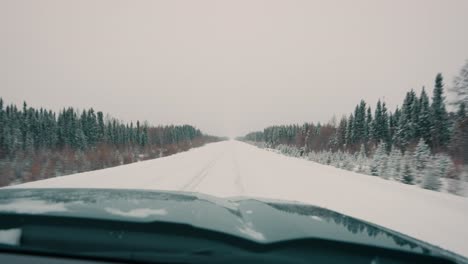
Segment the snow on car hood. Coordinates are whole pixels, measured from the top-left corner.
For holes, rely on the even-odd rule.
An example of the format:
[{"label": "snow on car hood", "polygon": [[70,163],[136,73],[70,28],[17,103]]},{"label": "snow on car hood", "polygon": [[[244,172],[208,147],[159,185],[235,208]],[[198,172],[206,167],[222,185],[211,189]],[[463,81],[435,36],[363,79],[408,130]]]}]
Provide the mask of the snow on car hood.
[{"label": "snow on car hood", "polygon": [[0,193],[0,213],[39,214],[80,217],[138,222],[148,222],[159,221],[188,224],[193,226],[222,232],[241,237],[258,242],[267,243],[293,239],[308,238],[318,238],[365,244],[425,253],[429,252],[434,249],[426,244],[399,234],[351,217],[323,208],[291,202],[269,201],[250,198],[244,198],[222,199],[206,195],[180,192],[102,189],[2,189]]}]

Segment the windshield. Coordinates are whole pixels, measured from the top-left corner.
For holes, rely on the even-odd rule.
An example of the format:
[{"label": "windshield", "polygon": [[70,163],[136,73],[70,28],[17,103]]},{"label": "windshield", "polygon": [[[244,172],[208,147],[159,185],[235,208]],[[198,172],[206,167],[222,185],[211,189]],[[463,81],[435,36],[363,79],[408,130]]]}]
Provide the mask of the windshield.
[{"label": "windshield", "polygon": [[[85,219],[92,230],[108,229],[103,223],[126,222],[131,233],[140,224],[182,224],[263,245],[308,239],[319,239],[433,257],[439,256],[465,261],[468,256],[468,198],[468,34],[463,34],[468,23],[468,2],[435,0],[397,1],[384,0],[248,1],[177,1],[0,0],[0,216],[10,220],[0,221],[0,245],[10,245],[11,230],[22,230],[14,249],[25,249],[26,241],[58,241],[63,245],[73,242],[65,235],[45,239],[28,226],[62,230],[67,219]],[[211,234],[196,231],[196,239],[210,240]],[[44,242],[44,250],[62,250]],[[80,245],[92,241],[84,233]],[[112,244],[106,251],[127,246]],[[42,243],[31,243],[33,249]]]}]

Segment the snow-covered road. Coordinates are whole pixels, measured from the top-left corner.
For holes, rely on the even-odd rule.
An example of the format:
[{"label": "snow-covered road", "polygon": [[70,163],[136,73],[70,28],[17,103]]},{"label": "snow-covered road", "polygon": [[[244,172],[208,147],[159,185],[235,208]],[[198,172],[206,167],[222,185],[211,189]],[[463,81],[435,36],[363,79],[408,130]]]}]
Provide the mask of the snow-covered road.
[{"label": "snow-covered road", "polygon": [[378,224],[463,255],[468,257],[468,199],[452,195],[425,190],[396,182],[388,181],[376,177],[358,174],[300,159],[287,157],[236,141],[226,141],[212,144],[168,157],[118,167],[61,177],[19,185],[13,187],[47,188],[56,187],[113,188],[172,190],[199,192],[222,197],[237,196],[250,196],[299,201],[327,208]]}]

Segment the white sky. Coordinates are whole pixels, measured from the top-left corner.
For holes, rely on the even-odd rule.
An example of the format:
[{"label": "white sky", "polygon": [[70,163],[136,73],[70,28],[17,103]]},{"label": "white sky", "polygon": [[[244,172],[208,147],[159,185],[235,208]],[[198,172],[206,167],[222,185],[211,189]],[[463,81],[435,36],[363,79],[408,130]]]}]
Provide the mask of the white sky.
[{"label": "white sky", "polygon": [[374,105],[378,98],[384,98],[391,108],[401,103],[405,93],[412,88],[418,91],[424,85],[431,89],[436,72],[443,72],[448,85],[468,57],[468,0],[412,0],[294,1],[290,0],[182,1],[55,0],[0,0],[0,96],[9,103],[20,103],[25,99],[31,106],[57,109],[67,106],[86,108],[93,107],[126,121],[140,119],[155,124],[193,124],[206,132],[218,135],[236,136],[274,124],[327,121],[334,115],[349,114],[361,98]]}]

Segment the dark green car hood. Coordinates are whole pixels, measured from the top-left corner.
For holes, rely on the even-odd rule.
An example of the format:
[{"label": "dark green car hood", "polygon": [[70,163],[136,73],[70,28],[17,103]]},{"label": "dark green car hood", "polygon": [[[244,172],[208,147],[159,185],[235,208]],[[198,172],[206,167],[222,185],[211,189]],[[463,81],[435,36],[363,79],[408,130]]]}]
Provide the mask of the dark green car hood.
[{"label": "dark green car hood", "polygon": [[369,223],[323,208],[298,203],[244,198],[222,199],[201,194],[157,191],[98,189],[2,189],[0,193],[0,213],[39,214],[115,220],[138,222],[149,222],[160,221],[189,224],[196,227],[218,231],[241,237],[261,243],[267,243],[294,239],[311,238],[327,239],[430,254],[440,254],[441,250],[422,242]]}]

